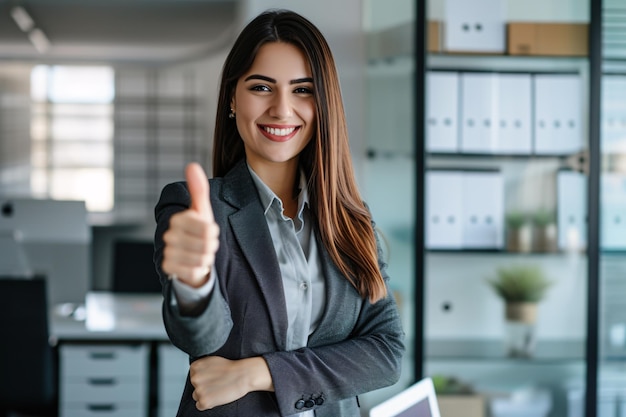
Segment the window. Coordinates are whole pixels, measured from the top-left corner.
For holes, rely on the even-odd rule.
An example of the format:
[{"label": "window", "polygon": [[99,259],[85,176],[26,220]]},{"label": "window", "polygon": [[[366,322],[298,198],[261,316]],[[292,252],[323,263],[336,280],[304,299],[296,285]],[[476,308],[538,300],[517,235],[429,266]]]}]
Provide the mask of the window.
[{"label": "window", "polygon": [[97,212],[107,212],[112,210],[114,205],[113,142],[114,129],[113,114],[113,103],[115,95],[113,68],[104,66],[49,66],[41,65],[33,68],[31,75],[31,139],[32,143],[31,162],[32,166],[31,187],[34,194],[41,197],[68,200],[85,200],[88,211]]}]

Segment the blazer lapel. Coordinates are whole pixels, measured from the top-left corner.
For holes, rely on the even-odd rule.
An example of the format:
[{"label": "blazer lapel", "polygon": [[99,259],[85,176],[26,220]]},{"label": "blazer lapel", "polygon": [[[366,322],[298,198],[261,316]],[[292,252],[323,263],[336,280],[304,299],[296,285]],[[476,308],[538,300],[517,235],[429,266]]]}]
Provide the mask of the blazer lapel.
[{"label": "blazer lapel", "polygon": [[281,275],[272,240],[265,218],[264,212],[258,197],[258,193],[250,175],[246,164],[243,160],[231,170],[224,178],[223,199],[239,209],[228,217],[235,237],[243,253],[252,269],[266,303],[272,324],[276,344],[279,350],[285,350],[288,321]]}]

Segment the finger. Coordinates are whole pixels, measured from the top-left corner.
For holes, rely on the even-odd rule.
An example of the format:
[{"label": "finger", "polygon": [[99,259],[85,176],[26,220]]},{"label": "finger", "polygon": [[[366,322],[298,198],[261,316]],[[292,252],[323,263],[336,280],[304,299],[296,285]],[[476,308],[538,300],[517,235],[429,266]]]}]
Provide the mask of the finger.
[{"label": "finger", "polygon": [[213,221],[213,212],[210,204],[209,189],[209,185],[207,177],[202,167],[198,163],[192,162],[187,165],[186,170],[186,178],[191,198],[191,209],[197,212],[211,221]]}]

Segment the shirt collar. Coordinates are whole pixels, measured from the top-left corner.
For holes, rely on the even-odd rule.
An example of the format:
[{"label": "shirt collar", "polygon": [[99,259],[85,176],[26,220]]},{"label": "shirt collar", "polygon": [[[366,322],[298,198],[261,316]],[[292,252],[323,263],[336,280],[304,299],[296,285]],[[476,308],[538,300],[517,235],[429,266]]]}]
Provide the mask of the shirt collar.
[{"label": "shirt collar", "polygon": [[[264,209],[264,214],[267,215],[267,213],[270,209],[274,200],[276,200],[281,211],[283,207],[282,201],[280,199],[260,178],[248,164],[248,168],[254,183],[258,191],[261,202]],[[297,217],[301,217],[304,207],[309,205],[309,200],[307,182],[303,171],[300,169],[299,182],[298,207]]]}]

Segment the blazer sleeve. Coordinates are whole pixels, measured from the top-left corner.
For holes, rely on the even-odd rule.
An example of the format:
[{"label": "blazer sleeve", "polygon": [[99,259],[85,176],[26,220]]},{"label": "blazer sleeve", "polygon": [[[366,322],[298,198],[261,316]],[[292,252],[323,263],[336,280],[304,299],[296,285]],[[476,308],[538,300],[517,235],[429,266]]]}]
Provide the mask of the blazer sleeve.
[{"label": "blazer sleeve", "polygon": [[163,235],[169,227],[169,221],[172,215],[178,212],[189,208],[191,200],[185,183],[180,182],[166,185],[155,208],[155,218],[157,223],[155,235],[155,252],[154,257],[155,265],[161,281],[164,299],[162,312],[166,331],[173,344],[194,358],[214,353],[225,343],[233,326],[230,310],[226,301],[223,296],[219,285],[215,285],[205,305],[192,315],[182,315],[178,309],[172,284],[161,268],[164,246]]},{"label": "blazer sleeve", "polygon": [[[317,347],[309,347],[287,352],[275,352],[264,355],[272,376],[279,408],[282,415],[289,415],[303,411],[297,408],[298,401],[312,399],[316,404],[313,409],[323,408],[326,402],[333,403],[393,384],[399,380],[401,369],[401,363],[404,352],[404,334],[395,300],[388,286],[388,277],[379,240],[377,236],[379,267],[387,286],[388,296],[374,304],[365,299],[357,322],[349,338],[341,342]],[[314,401],[320,397],[323,401]]]}]

